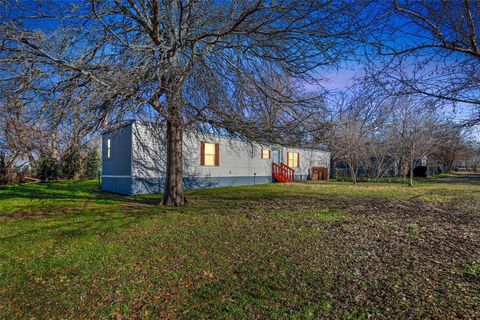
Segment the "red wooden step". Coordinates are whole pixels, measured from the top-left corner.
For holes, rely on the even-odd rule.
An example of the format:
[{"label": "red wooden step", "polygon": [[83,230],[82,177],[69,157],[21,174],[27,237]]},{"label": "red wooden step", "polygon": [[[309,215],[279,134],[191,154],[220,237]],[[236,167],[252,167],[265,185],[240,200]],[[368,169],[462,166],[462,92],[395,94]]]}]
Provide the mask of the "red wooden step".
[{"label": "red wooden step", "polygon": [[279,164],[272,162],[272,177],[278,182],[285,183],[294,181],[295,172],[296,171],[291,168],[283,163],[282,162]]}]

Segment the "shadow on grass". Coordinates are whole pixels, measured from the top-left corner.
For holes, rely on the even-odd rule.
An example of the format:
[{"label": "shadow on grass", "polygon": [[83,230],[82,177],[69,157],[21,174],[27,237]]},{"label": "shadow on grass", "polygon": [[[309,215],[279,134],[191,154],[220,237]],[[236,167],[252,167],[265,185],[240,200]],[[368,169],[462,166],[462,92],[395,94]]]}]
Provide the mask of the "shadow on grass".
[{"label": "shadow on grass", "polygon": [[45,200],[81,201],[100,200],[118,202],[131,202],[145,204],[156,205],[161,202],[161,195],[155,195],[149,198],[143,197],[137,197],[125,196],[103,191],[96,181],[63,181],[61,182],[54,182],[36,183],[17,185],[6,186],[0,188],[0,201],[3,200],[15,199],[36,200],[40,201]]},{"label": "shadow on grass", "polygon": [[[47,214],[33,215],[33,219],[9,219],[2,222],[5,231],[11,229],[13,232],[0,237],[0,244],[18,241],[28,241],[43,236],[56,239],[60,241],[85,236],[101,236],[115,232],[155,217],[160,213],[152,210],[122,211],[121,207],[110,208],[106,207],[101,209],[97,208],[93,209],[64,212],[49,215]],[[47,224],[45,219],[38,219],[36,218],[49,218]]]},{"label": "shadow on grass", "polygon": [[480,174],[455,174],[447,177],[445,177],[437,178],[433,181],[445,184],[464,184],[471,185],[480,186]]}]

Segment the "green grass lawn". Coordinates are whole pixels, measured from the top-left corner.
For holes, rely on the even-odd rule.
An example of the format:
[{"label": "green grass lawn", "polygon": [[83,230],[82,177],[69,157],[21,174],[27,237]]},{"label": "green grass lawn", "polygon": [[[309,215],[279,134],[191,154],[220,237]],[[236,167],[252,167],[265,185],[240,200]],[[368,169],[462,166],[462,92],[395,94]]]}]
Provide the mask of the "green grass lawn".
[{"label": "green grass lawn", "polygon": [[191,191],[187,193],[190,204],[180,208],[158,206],[160,195],[125,197],[98,192],[96,181],[69,182],[2,187],[0,191],[0,318],[185,318],[240,318],[284,319],[335,318],[345,319],[372,318],[480,318],[480,187],[475,185],[438,183],[424,180],[413,188],[396,183],[392,184],[361,183],[356,185],[338,182],[324,183],[276,184]]}]

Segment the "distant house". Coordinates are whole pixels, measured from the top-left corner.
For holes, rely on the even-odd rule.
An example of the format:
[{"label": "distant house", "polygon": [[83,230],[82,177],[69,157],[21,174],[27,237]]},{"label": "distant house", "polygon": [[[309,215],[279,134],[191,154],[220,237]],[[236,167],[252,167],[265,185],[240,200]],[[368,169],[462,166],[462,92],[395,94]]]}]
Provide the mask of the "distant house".
[{"label": "distant house", "polygon": [[[326,179],[328,175],[328,169],[330,165],[330,153],[322,150],[250,143],[239,140],[212,134],[186,134],[184,136],[184,185],[186,189],[262,184],[276,182],[286,182],[309,179]],[[106,131],[102,134],[102,190],[128,195],[156,193],[162,192],[164,185],[166,170],[165,162],[166,156],[166,147],[162,127],[135,121],[131,121]]]}]

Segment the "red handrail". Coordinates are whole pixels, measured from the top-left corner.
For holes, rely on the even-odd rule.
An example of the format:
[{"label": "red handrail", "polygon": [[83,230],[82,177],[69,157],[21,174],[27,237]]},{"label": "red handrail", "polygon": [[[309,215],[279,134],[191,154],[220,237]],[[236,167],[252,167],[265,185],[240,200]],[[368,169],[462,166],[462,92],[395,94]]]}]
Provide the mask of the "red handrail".
[{"label": "red handrail", "polygon": [[294,170],[283,163],[281,161],[280,164],[279,164],[272,162],[272,176],[278,180],[282,182],[293,182],[295,177],[295,170]]},{"label": "red handrail", "polygon": [[272,162],[272,175],[281,174],[283,174],[283,170],[281,166],[276,163]]},{"label": "red handrail", "polygon": [[287,176],[289,180],[293,182],[295,178],[295,170],[288,166],[282,162],[280,162],[281,167],[286,171],[286,176]]}]

